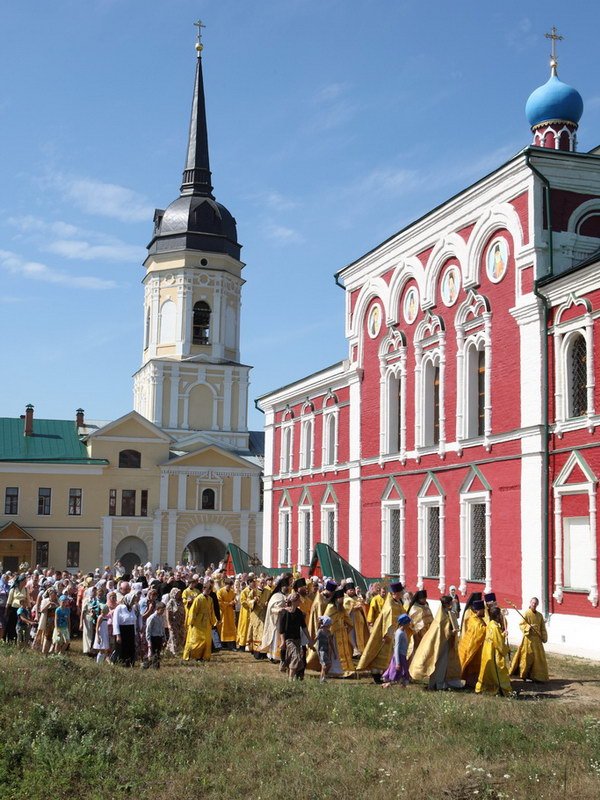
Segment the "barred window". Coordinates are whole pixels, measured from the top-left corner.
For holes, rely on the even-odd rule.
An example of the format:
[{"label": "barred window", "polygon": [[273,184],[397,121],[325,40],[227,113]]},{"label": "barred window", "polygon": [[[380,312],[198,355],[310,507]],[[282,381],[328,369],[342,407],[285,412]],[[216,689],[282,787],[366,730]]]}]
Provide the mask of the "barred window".
[{"label": "barred window", "polygon": [[486,507],[484,503],[472,503],[470,506],[470,571],[469,580],[480,581],[485,580],[486,574]]},{"label": "barred window", "polygon": [[400,574],[400,509],[396,508],[392,508],[389,512],[389,569],[388,571],[390,575],[397,576]]},{"label": "barred window", "polygon": [[577,417],[585,415],[587,411],[587,351],[585,339],[582,334],[577,334],[571,341],[568,366],[569,370],[570,384],[570,417]]},{"label": "barred window", "polygon": [[439,577],[440,565],[440,510],[439,506],[429,506],[426,508],[427,518],[426,532],[427,540],[427,553],[425,574],[429,577]]},{"label": "barred window", "polygon": [[332,548],[335,549],[335,510],[329,509],[325,511],[324,526],[325,529],[322,538],[324,542]]},{"label": "barred window", "polygon": [[310,563],[312,554],[311,549],[311,512],[305,509],[302,513],[302,550],[301,552],[303,565],[309,565]]},{"label": "barred window", "polygon": [[289,510],[282,510],[280,514],[279,541],[279,557],[280,565],[285,566],[289,565],[291,560],[291,525],[290,523],[291,515]]}]

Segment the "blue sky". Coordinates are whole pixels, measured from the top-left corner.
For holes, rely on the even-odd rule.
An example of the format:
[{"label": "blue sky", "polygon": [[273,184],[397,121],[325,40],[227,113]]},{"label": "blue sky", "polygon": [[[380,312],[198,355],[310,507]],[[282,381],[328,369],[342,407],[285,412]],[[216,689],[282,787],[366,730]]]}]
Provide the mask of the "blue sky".
[{"label": "blue sky", "polygon": [[[236,216],[247,282],[243,294],[242,360],[253,365],[251,398],[345,357],[343,295],[332,274],[420,215],[503,162],[531,141],[523,110],[528,94],[548,78],[549,44],[542,35],[554,25],[567,37],[559,46],[559,76],[582,92],[585,105],[579,136],[581,151],[600,145],[600,87],[596,65],[599,7],[590,3],[483,3],[479,0],[412,2],[385,0],[57,0],[51,3],[6,3],[2,13],[0,108],[2,163],[0,186],[0,343],[3,368],[0,383],[0,416],[16,416],[32,401],[39,417],[69,418],[80,405],[91,418],[112,419],[132,408],[132,374],[140,365],[143,328],[141,266],[151,234],[154,207],[163,208],[177,196],[183,166],[195,62],[193,20],[204,19],[204,69],[214,193]],[[250,425],[262,427],[262,416],[251,407]]]}]

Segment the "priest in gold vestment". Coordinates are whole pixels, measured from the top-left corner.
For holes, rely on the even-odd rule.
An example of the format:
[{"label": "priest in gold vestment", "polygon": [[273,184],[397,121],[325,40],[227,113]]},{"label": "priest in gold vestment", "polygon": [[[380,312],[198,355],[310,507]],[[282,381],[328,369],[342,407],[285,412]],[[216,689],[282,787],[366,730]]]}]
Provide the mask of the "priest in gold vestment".
[{"label": "priest in gold vestment", "polygon": [[364,601],[357,594],[355,584],[351,581],[347,581],[344,586],[344,608],[348,614],[353,625],[353,629],[351,633],[351,640],[353,648],[353,657],[359,657],[365,648],[369,638],[370,633],[366,613]]},{"label": "priest in gold vestment", "polygon": [[469,613],[465,622],[464,617],[460,636],[458,650],[461,667],[461,676],[468,688],[474,689],[478,679],[481,665],[481,657],[486,634],[485,609],[484,600],[470,600]]},{"label": "priest in gold vestment", "polygon": [[424,637],[433,621],[433,614],[427,601],[427,591],[423,589],[415,593],[409,606],[407,612],[411,619],[411,627],[412,635],[409,644],[407,656],[409,664],[415,654],[421,641]]},{"label": "priest in gold vestment", "polygon": [[355,669],[352,659],[352,646],[350,636],[353,627],[352,622],[344,607],[344,598],[345,594],[343,589],[337,589],[333,595],[332,601],[327,607],[324,614],[331,619],[331,632],[334,637],[338,659],[334,660],[328,673],[328,677],[349,677],[355,674]]},{"label": "priest in gold vestment", "polygon": [[249,596],[255,585],[255,577],[251,572],[248,576],[246,586],[241,590],[239,598],[240,608],[237,626],[236,645],[238,650],[245,650],[247,643],[247,638],[251,607],[249,604]]},{"label": "priest in gold vestment", "polygon": [[227,649],[235,649],[236,635],[235,611],[236,597],[233,588],[233,579],[229,578],[224,578],[223,585],[217,592],[217,597],[219,604],[221,618],[218,627],[219,635],[224,648]]},{"label": "priest in gold vestment", "polygon": [[510,675],[518,675],[523,680],[528,680],[540,682],[547,682],[549,678],[547,661],[543,645],[547,642],[547,633],[543,615],[537,611],[539,600],[535,597],[530,600],[529,608],[522,615],[523,619],[520,623],[520,628],[523,633],[523,639],[511,663]]},{"label": "priest in gold vestment", "polygon": [[370,670],[376,683],[381,683],[381,676],[389,665],[393,649],[394,635],[397,625],[397,619],[405,610],[402,600],[402,593],[404,588],[401,582],[395,582],[390,585],[390,590],[386,597],[384,605],[371,630],[367,644],[356,667],[357,671],[363,671]]},{"label": "priest in gold vestment", "polygon": [[440,607],[434,620],[423,637],[415,653],[409,668],[410,677],[416,681],[427,681],[429,690],[441,690],[449,688],[462,688],[461,671],[458,653],[458,621],[452,609],[452,596],[445,595],[440,598]]},{"label": "priest in gold vestment", "polygon": [[508,671],[506,665],[506,657],[508,653],[508,646],[503,628],[502,611],[497,605],[489,610],[489,621],[486,628],[486,634],[482,651],[480,673],[475,689],[476,693],[486,692],[508,696],[512,692]]},{"label": "priest in gold vestment", "polygon": [[202,593],[194,599],[188,615],[188,625],[183,657],[186,661],[191,659],[208,661],[211,657],[212,641],[212,628],[216,625],[217,621],[214,609],[214,605],[211,595],[212,583],[208,580],[204,585]]}]

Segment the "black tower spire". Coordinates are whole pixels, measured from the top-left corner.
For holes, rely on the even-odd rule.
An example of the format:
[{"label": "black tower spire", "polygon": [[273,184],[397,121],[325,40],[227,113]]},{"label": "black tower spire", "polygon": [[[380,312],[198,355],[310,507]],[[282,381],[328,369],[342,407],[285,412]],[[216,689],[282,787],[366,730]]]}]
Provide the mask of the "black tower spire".
[{"label": "black tower spire", "polygon": [[215,200],[209,161],[208,140],[201,53],[203,48],[201,36],[202,23],[198,22],[198,41],[196,45],[197,58],[194,89],[189,130],[187,154],[179,197],[164,210],[156,209],[154,219],[155,226],[153,236],[148,248],[150,254],[187,250],[193,250],[228,254],[239,260],[241,247],[237,240],[236,221],[225,206]]}]

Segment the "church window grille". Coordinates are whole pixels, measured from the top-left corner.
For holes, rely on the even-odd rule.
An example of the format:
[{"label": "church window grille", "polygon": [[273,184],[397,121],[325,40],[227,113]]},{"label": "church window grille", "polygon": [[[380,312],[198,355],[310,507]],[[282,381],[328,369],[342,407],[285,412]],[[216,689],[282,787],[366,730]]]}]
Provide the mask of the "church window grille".
[{"label": "church window grille", "polygon": [[119,452],[119,468],[141,468],[141,452],[134,450],[128,449]]},{"label": "church window grille", "polygon": [[121,505],[121,516],[135,516],[135,512],[136,490],[127,490],[122,490]]},{"label": "church window grille", "polygon": [[439,577],[440,567],[440,511],[439,506],[428,506],[426,510],[427,515],[426,520],[426,559],[425,574],[429,577]]},{"label": "church window grille", "polygon": [[289,508],[280,510],[279,523],[279,561],[281,566],[288,566],[291,562],[291,512]]},{"label": "church window grille", "polygon": [[312,513],[310,509],[304,509],[300,511],[301,519],[301,539],[302,543],[300,557],[300,563],[303,565],[309,565],[311,560],[312,552]]},{"label": "church window grille", "polygon": [[333,549],[336,549],[336,512],[334,508],[327,508],[323,510],[322,527],[322,541]]},{"label": "church window grille", "polygon": [[18,509],[19,491],[18,487],[7,487],[5,491],[5,515],[18,515]]},{"label": "church window grille", "polygon": [[389,563],[388,574],[395,576],[400,575],[400,557],[401,513],[399,508],[389,508]]},{"label": "church window grille", "polygon": [[197,301],[194,306],[193,311],[192,344],[207,345],[210,343],[210,324],[211,310],[209,305],[204,301]]},{"label": "church window grille", "polygon": [[469,579],[475,581],[484,581],[486,577],[486,505],[483,503],[470,503],[470,572]]},{"label": "church window grille", "polygon": [[582,334],[576,334],[573,339],[570,348],[569,368],[570,378],[570,417],[577,417],[585,415],[587,411],[587,349],[585,340]]},{"label": "church window grille", "polygon": [[82,496],[82,489],[78,488],[72,488],[69,490],[68,513],[71,516],[81,516]]}]

